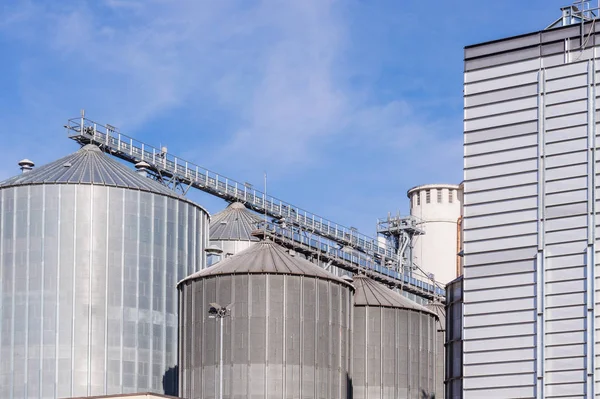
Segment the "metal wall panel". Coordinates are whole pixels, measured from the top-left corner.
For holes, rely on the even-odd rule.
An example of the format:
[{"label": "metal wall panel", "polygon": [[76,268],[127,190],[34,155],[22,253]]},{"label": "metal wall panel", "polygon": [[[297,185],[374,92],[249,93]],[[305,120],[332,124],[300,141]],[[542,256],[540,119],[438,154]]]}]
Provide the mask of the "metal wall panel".
[{"label": "metal wall panel", "polygon": [[469,107],[469,114],[470,118],[476,118],[502,114],[528,109],[537,109],[537,97],[536,95],[523,98],[508,98],[504,101],[497,100],[495,103],[473,107]]},{"label": "metal wall panel", "polygon": [[475,216],[468,219],[468,223],[463,224],[464,229],[475,229],[483,227],[496,226],[509,225],[513,223],[519,223],[533,221],[537,220],[537,212],[534,208],[533,210],[523,210],[515,212],[510,212],[485,216]]},{"label": "metal wall panel", "polygon": [[184,309],[194,306],[195,312],[181,312],[180,327],[180,396],[191,399],[219,397],[219,351],[220,345],[218,319],[208,319],[209,302],[217,302],[223,305],[233,303],[231,317],[224,318],[223,359],[223,397],[232,399],[261,398],[345,398],[351,380],[349,339],[352,333],[350,319],[353,297],[350,287],[332,281],[292,275],[256,274],[252,275],[226,275],[186,281],[179,286],[179,297]]},{"label": "metal wall panel", "polygon": [[[206,212],[190,203],[146,192],[102,186],[101,185],[59,185],[19,186],[0,190],[0,271],[2,288],[0,292],[0,398],[48,398],[99,395],[144,391],[176,393],[177,325],[176,282],[203,266],[203,255],[192,257],[190,253],[203,254],[208,218]],[[186,256],[165,256],[178,251]]]},{"label": "metal wall panel", "polygon": [[489,55],[484,57],[471,59],[465,61],[465,71],[469,71],[484,68],[501,64],[507,64],[529,59],[534,59],[540,56],[540,47],[536,46],[537,47],[532,47],[493,55]]},{"label": "metal wall panel", "polygon": [[354,310],[353,363],[353,399],[381,399],[395,397],[420,399],[422,390],[433,392],[440,388],[435,386],[436,380],[441,382],[442,376],[436,377],[435,360],[443,357],[435,343],[437,336],[436,319],[434,315],[405,309],[370,306],[356,306]]},{"label": "metal wall panel", "polygon": [[502,164],[508,162],[520,161],[528,159],[534,159],[537,155],[537,147],[529,147],[520,149],[503,151],[497,153],[474,156],[469,157],[465,157],[464,165],[465,169],[496,164]]},{"label": "metal wall panel", "polygon": [[[494,54],[496,44],[484,44],[480,50],[489,55],[465,61],[465,97],[464,304],[464,397],[589,397],[598,395],[595,359],[600,348],[594,331],[596,299],[595,280],[596,201],[597,125],[599,118],[597,101],[598,61],[587,61],[596,54],[594,48],[562,54],[563,45],[575,50],[579,25],[542,32],[541,54],[554,54],[525,61],[533,52],[520,50]],[[533,121],[525,120],[526,110],[515,116],[512,111],[509,93],[514,95],[514,104],[528,104],[524,89],[510,87],[513,77],[533,79],[536,83],[537,102]],[[516,244],[508,238],[511,230],[517,235],[526,232],[530,233],[522,241],[523,248],[509,249]],[[496,142],[513,143],[516,149],[506,151],[500,143],[499,151],[492,153]],[[518,148],[527,142],[523,135],[533,133],[530,148]],[[518,48],[519,38],[506,40],[505,46]],[[496,113],[506,109],[508,118],[502,121]],[[535,175],[537,183],[530,186],[521,186]],[[526,86],[532,96],[534,84]],[[472,92],[486,92],[471,97]],[[526,180],[518,180],[522,172]]]},{"label": "metal wall panel", "polygon": [[499,90],[505,90],[506,88],[537,83],[537,70],[495,79],[489,79],[465,84],[464,91],[465,96],[471,96],[476,94]]},{"label": "metal wall panel", "polygon": [[485,120],[479,119],[470,119],[470,113],[469,118],[464,121],[464,131],[472,131],[491,127],[509,125],[530,121],[535,120],[537,116],[537,110],[522,110],[504,114],[491,116]]},{"label": "metal wall panel", "polygon": [[490,92],[484,92],[476,94],[466,95],[464,99],[465,108],[471,109],[478,106],[488,106],[492,104],[512,100],[532,98],[537,98],[537,82],[529,84],[495,90]]},{"label": "metal wall panel", "polygon": [[[464,79],[465,83],[471,83],[476,81],[485,80],[512,75],[516,75],[525,72],[537,71],[540,66],[540,61],[536,59],[525,61],[499,66],[490,67],[483,70],[475,71],[470,71],[464,75]],[[537,88],[535,92],[537,95]]]},{"label": "metal wall panel", "polygon": [[487,179],[473,180],[470,185],[470,189],[469,194],[477,192],[508,187],[537,183],[537,172],[524,172],[506,176],[490,177]]},{"label": "metal wall panel", "polygon": [[530,122],[525,122],[518,125],[513,125],[492,127],[471,132],[465,132],[464,138],[465,144],[469,143],[482,142],[490,140],[504,139],[515,136],[536,133],[537,131],[537,121],[528,121]]},{"label": "metal wall panel", "polygon": [[506,139],[502,139],[489,142],[485,142],[469,144],[465,144],[465,155],[469,156],[512,149],[517,148],[528,147],[533,145],[537,145],[537,134],[528,134],[526,135],[522,135]]}]

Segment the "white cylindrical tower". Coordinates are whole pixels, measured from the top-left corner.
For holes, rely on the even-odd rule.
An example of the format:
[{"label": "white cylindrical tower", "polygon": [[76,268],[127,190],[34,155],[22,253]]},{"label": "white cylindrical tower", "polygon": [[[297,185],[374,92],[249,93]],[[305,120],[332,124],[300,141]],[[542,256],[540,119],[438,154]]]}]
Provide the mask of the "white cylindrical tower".
[{"label": "white cylindrical tower", "polygon": [[414,249],[414,255],[415,263],[425,271],[434,275],[435,281],[444,284],[456,278],[457,272],[456,262],[457,256],[458,222],[461,215],[462,193],[459,185],[441,184],[421,185],[410,189],[407,194],[410,200],[410,214],[419,219],[419,227],[426,233],[416,238]]}]

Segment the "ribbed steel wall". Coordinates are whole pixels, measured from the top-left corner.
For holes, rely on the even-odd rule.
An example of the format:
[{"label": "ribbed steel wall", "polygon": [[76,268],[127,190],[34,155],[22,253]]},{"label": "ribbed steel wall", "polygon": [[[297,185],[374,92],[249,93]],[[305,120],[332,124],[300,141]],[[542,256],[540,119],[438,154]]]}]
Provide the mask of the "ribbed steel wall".
[{"label": "ribbed steel wall", "polygon": [[177,336],[177,281],[204,265],[204,244],[208,231],[208,216],[200,207],[178,199],[135,190],[93,185],[25,185],[0,190],[0,398],[52,398],[146,391],[160,392],[176,390]]},{"label": "ribbed steel wall", "polygon": [[318,398],[337,399],[349,397],[350,386],[352,294],[351,288],[336,282],[318,278],[275,274],[255,274],[251,275],[226,275],[189,281],[180,285],[180,365],[182,369],[179,394],[188,399],[206,399],[218,397],[219,377],[219,321],[208,317],[209,303],[216,301],[223,306],[234,302],[231,317],[224,319],[224,398]]},{"label": "ribbed steel wall", "polygon": [[466,399],[488,397],[551,398],[598,397],[600,377],[598,358],[600,351],[596,310],[599,304],[597,287],[598,271],[597,251],[598,239],[598,158],[599,104],[598,22],[543,31],[465,48],[464,101],[464,239],[463,392]]},{"label": "ribbed steel wall", "polygon": [[430,393],[435,392],[435,357],[444,355],[436,353],[436,319],[434,315],[405,309],[370,306],[357,306],[354,308],[353,371],[354,399],[412,398],[420,399],[422,388]]}]

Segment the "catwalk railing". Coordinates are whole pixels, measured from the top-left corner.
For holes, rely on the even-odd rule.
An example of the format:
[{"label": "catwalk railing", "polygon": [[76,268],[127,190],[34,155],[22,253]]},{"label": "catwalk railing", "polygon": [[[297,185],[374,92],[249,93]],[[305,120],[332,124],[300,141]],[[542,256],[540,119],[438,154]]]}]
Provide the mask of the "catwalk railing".
[{"label": "catwalk railing", "polygon": [[[181,187],[184,194],[190,186],[231,202],[236,201],[242,202],[249,208],[300,229],[315,234],[361,253],[370,261],[365,267],[380,274],[379,270],[401,270],[404,265],[403,254],[396,253],[396,249],[386,245],[371,237],[360,233],[355,229],[338,224],[255,189],[247,183],[243,184],[173,155],[163,150],[144,143],[121,133],[115,128],[109,125],[103,125],[82,117],[70,119],[66,126],[70,137],[82,145],[89,144],[97,145],[107,152],[121,159],[136,164],[142,161],[150,165],[149,170],[159,179],[173,188]],[[432,294],[434,285],[430,284]],[[400,277],[389,277],[399,279],[404,279]]]},{"label": "catwalk railing", "polygon": [[444,300],[444,290],[427,281],[427,277],[416,271],[401,272],[382,265],[366,255],[348,248],[341,248],[320,237],[308,234],[272,223],[261,223],[252,235],[262,238],[267,238],[285,247],[304,254],[307,258],[316,259],[323,263],[329,263],[333,266],[358,274],[364,274],[378,281],[390,286],[398,287],[407,292],[429,299]]}]

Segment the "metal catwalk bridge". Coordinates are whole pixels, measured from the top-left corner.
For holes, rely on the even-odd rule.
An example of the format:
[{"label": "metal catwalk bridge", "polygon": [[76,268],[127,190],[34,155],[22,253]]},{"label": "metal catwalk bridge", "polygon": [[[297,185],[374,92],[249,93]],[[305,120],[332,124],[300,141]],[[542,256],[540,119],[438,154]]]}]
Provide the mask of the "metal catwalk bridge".
[{"label": "metal catwalk bridge", "polygon": [[396,249],[373,238],[360,233],[356,229],[346,227],[314,214],[260,191],[247,184],[240,183],[168,153],[163,149],[153,147],[121,133],[113,126],[96,123],[83,116],[69,120],[66,126],[69,137],[81,144],[95,144],[114,156],[134,164],[145,162],[148,170],[162,183],[185,195],[191,186],[230,202],[239,201],[252,210],[269,216],[280,225],[279,230],[281,236],[303,245],[304,241],[297,239],[298,235],[290,232],[286,235],[282,226],[288,225],[310,234],[315,239],[319,240],[319,245],[325,245],[329,248],[350,248],[353,255],[334,265],[351,271],[364,270],[370,275],[381,276],[382,281],[393,282],[406,290],[427,298],[444,295],[444,290],[439,287],[421,270],[405,266],[411,262],[406,260],[403,253],[397,253]]},{"label": "metal catwalk bridge", "polygon": [[437,298],[439,301],[445,292],[437,286],[434,293],[428,283],[417,279],[407,274],[402,274],[391,268],[383,266],[372,258],[359,252],[345,250],[324,241],[317,235],[313,235],[298,231],[292,228],[282,227],[274,223],[262,223],[251,235],[262,238],[267,238],[281,245],[304,255],[309,259],[316,260],[356,274],[363,274],[388,286],[396,287],[408,292],[430,300]]}]

